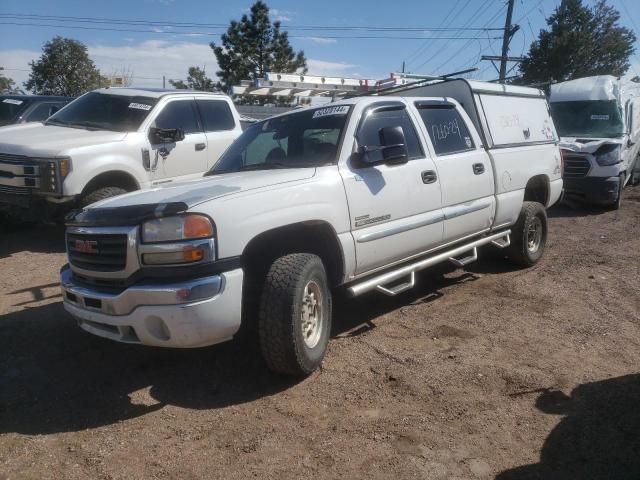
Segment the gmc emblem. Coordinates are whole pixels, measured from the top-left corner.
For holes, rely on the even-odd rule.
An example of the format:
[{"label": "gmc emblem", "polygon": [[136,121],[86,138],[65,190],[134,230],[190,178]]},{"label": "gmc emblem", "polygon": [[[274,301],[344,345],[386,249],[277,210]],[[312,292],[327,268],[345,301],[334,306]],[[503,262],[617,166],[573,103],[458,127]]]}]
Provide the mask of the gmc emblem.
[{"label": "gmc emblem", "polygon": [[76,239],[74,247],[75,251],[82,253],[91,254],[95,254],[99,253],[98,248],[98,242],[90,240],[80,240]]}]

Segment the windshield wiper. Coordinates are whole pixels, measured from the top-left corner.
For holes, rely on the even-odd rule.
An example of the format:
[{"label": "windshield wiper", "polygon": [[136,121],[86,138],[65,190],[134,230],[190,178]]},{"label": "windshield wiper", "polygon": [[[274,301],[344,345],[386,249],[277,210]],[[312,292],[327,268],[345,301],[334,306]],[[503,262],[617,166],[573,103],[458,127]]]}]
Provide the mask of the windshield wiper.
[{"label": "windshield wiper", "polygon": [[237,171],[260,170],[276,169],[285,168],[292,168],[286,164],[275,162],[271,163],[261,163],[241,166]]},{"label": "windshield wiper", "polygon": [[68,124],[68,122],[60,121],[62,120],[53,119],[49,119],[44,122],[45,125],[56,125],[67,126]]},{"label": "windshield wiper", "polygon": [[92,130],[104,130],[113,131],[112,129],[106,128],[103,124],[96,122],[86,121],[83,121],[79,122],[73,122],[69,124],[72,125],[83,127]]}]

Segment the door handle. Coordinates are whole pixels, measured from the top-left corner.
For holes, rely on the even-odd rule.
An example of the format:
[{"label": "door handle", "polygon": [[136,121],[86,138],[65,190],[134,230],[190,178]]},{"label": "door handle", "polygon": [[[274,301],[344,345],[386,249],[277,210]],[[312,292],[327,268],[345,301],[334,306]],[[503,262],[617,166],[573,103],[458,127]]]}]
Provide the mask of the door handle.
[{"label": "door handle", "polygon": [[435,172],[436,171],[429,170],[428,171],[424,171],[421,173],[421,177],[424,184],[431,184],[436,182],[437,180],[437,176]]},{"label": "door handle", "polygon": [[473,164],[473,171],[475,175],[479,175],[485,172],[485,167],[483,163],[477,163]]},{"label": "door handle", "polygon": [[201,151],[205,149],[206,148],[206,144],[204,143],[198,143],[196,144],[195,145],[195,150],[197,151]]}]

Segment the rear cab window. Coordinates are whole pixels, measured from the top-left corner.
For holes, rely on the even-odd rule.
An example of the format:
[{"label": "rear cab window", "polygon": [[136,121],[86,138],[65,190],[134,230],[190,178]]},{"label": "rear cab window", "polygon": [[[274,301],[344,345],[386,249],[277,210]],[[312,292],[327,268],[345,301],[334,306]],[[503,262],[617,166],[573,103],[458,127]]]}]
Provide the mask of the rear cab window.
[{"label": "rear cab window", "polygon": [[233,115],[228,103],[223,100],[196,99],[196,103],[201,116],[205,132],[227,131],[235,129],[236,125]]},{"label": "rear cab window", "polygon": [[427,104],[415,103],[430,138],[436,155],[440,156],[469,151],[475,149],[475,144],[467,125],[455,106],[451,104]]}]

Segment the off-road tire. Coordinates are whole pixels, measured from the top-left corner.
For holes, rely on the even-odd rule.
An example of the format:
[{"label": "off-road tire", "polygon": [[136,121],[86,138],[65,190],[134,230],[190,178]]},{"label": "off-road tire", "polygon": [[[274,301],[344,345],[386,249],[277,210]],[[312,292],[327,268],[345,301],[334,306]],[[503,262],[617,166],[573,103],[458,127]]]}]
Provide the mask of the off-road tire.
[{"label": "off-road tire", "polygon": [[[259,339],[261,351],[267,365],[274,372],[287,375],[304,376],[311,374],[321,363],[326,352],[331,330],[331,294],[324,265],[317,255],[302,253],[297,253],[280,257],[273,262],[266,276],[260,301],[258,324]],[[303,299],[311,281],[319,290],[321,316],[319,339],[311,349],[305,342],[302,323]]]},{"label": "off-road tire", "polygon": [[112,197],[120,195],[127,193],[127,190],[119,187],[102,187],[82,196],[79,203],[81,207],[85,207],[93,203]]},{"label": "off-road tire", "polygon": [[[507,250],[507,255],[512,262],[523,267],[530,267],[536,264],[542,256],[546,245],[548,228],[546,211],[543,205],[537,202],[524,201],[519,217],[516,223],[512,228],[511,239],[511,243]],[[531,249],[529,232],[533,225],[536,221],[540,221],[541,233],[536,249]]]}]

